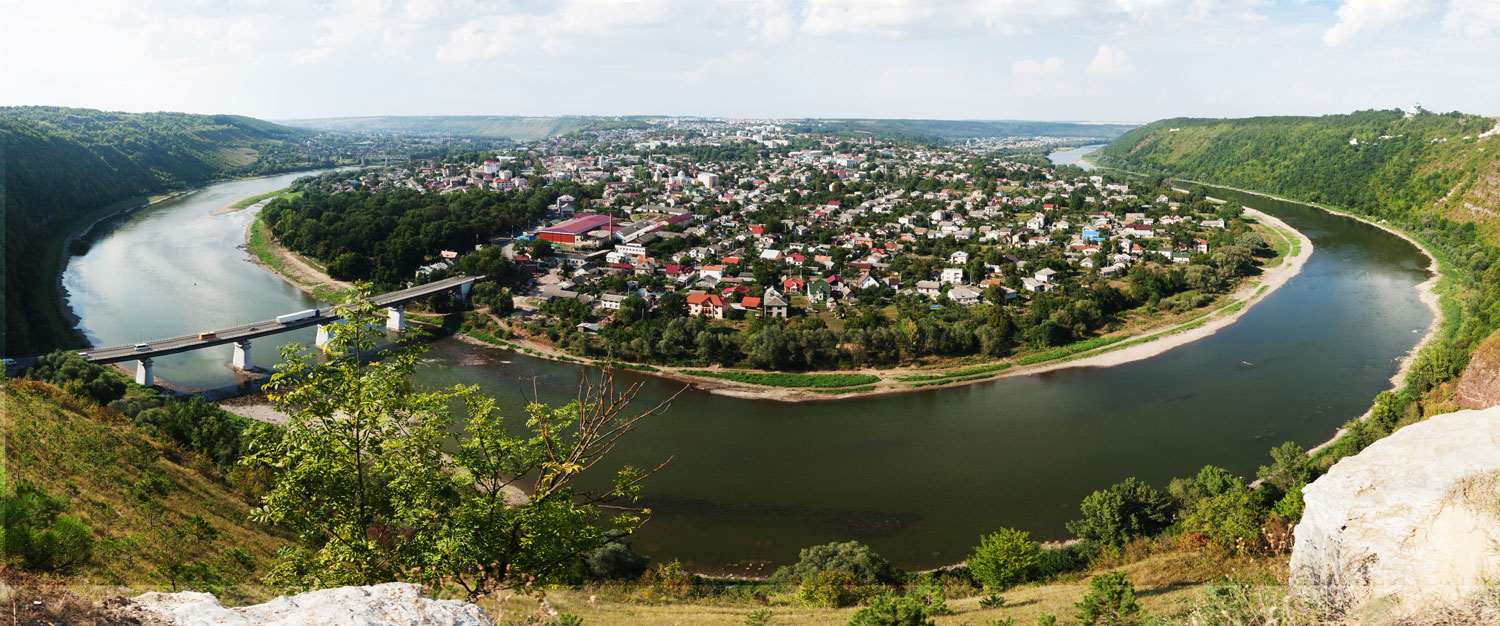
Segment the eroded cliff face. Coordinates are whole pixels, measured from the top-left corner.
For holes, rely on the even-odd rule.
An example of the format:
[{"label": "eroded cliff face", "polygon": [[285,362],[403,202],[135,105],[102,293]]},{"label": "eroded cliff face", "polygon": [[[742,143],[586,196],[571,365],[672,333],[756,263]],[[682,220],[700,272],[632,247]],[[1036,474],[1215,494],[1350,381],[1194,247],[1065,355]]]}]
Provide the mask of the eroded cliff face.
[{"label": "eroded cliff face", "polygon": [[1460,377],[1455,393],[1455,401],[1459,406],[1469,409],[1482,409],[1500,405],[1500,331],[1488,337],[1477,346],[1472,355],[1469,363]]},{"label": "eroded cliff face", "polygon": [[436,600],[424,597],[422,586],[404,583],[387,583],[373,586],[326,589],[276,599],[263,604],[236,608],[224,608],[212,594],[192,592],[143,594],[114,609],[119,613],[129,615],[146,624],[163,624],[175,626],[321,626],[325,625],[392,626],[439,625],[450,626],[493,626],[493,622],[475,605],[455,600]]},{"label": "eroded cliff face", "polygon": [[1305,595],[1324,607],[1354,615],[1408,615],[1477,595],[1500,580],[1500,407],[1443,414],[1401,429],[1354,456],[1339,461],[1328,473],[1303,489],[1307,509],[1297,527],[1291,563],[1293,584]]}]

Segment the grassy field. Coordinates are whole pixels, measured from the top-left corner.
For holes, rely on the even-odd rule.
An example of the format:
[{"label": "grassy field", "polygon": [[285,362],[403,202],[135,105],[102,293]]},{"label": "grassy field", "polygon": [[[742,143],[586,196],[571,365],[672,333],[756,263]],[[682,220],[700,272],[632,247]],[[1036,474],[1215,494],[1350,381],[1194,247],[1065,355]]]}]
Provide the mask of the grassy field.
[{"label": "grassy field", "polygon": [[767,372],[722,371],[697,370],[681,370],[686,375],[709,377],[751,384],[795,388],[833,388],[866,385],[881,381],[878,376],[858,374],[814,374]]},{"label": "grassy field", "polygon": [[290,198],[300,196],[302,192],[291,192],[289,187],[252,196],[243,199],[230,205],[232,208],[239,209],[246,208],[258,202],[284,196]]},{"label": "grassy field", "polygon": [[[642,626],[674,626],[680,624],[737,626],[756,623],[749,618],[758,611],[769,611],[767,624],[844,626],[860,607],[826,608],[803,605],[795,599],[795,586],[725,582],[701,583],[690,597],[672,598],[644,584],[547,590],[544,597],[551,609],[583,618],[583,624],[627,624]],[[1264,584],[1274,598],[1286,593],[1274,580],[1286,569],[1284,559],[1221,558],[1195,552],[1175,552],[1153,555],[1119,567],[1136,586],[1138,601],[1150,615],[1176,617],[1199,600],[1208,584],[1222,582],[1229,574]],[[1016,626],[1031,626],[1043,613],[1055,616],[1061,624],[1075,624],[1076,604],[1089,590],[1088,573],[1057,581],[1023,586],[999,594],[1006,600],[1001,607],[985,607],[980,603],[988,594],[969,586],[945,588],[946,604],[953,614],[937,616],[933,621],[940,626],[982,625],[1011,619]],[[499,620],[519,623],[541,611],[537,597],[513,595],[481,601],[480,605]]]},{"label": "grassy field", "polygon": [[[78,518],[91,528],[95,541],[92,560],[70,578],[70,585],[87,594],[108,587],[111,593],[133,595],[130,591],[167,590],[171,585],[161,572],[174,559],[173,550],[187,551],[187,540],[172,539],[168,527],[200,514],[219,534],[211,547],[195,546],[191,549],[219,553],[236,548],[250,555],[255,567],[244,579],[258,581],[276,550],[290,543],[247,519],[251,507],[219,478],[206,459],[136,429],[118,413],[80,403],[49,385],[27,381],[6,381],[0,389],[5,414],[14,417],[2,423],[8,481],[27,480],[70,502],[64,514]],[[269,594],[256,582],[227,590],[227,602],[261,601]]]}]

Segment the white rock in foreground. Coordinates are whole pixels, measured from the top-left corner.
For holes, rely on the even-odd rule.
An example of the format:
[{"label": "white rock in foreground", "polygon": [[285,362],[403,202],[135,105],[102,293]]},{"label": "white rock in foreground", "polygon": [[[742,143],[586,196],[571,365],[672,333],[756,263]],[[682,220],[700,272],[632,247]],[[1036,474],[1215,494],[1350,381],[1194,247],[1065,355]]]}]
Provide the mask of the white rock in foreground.
[{"label": "white rock in foreground", "polygon": [[1303,519],[1296,527],[1291,564],[1293,581],[1305,593],[1330,608],[1359,611],[1377,601],[1391,610],[1407,612],[1473,595],[1484,589],[1486,582],[1500,579],[1500,436],[1500,407],[1441,415],[1405,427],[1354,456],[1342,460],[1303,490],[1306,506]]},{"label": "white rock in foreground", "polygon": [[283,596],[263,604],[238,608],[223,608],[212,594],[192,592],[143,594],[131,600],[131,609],[178,626],[493,626],[493,622],[475,605],[457,600],[436,600],[424,597],[422,586],[406,583],[387,583],[365,587],[347,587],[319,590],[288,597]]}]

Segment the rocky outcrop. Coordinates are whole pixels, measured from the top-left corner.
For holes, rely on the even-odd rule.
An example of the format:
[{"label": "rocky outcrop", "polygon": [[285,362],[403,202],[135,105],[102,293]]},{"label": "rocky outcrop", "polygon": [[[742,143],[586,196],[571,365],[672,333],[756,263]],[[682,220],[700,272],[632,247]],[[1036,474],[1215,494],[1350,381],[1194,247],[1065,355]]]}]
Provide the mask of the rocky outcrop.
[{"label": "rocky outcrop", "polygon": [[1475,595],[1500,578],[1500,407],[1440,415],[1401,429],[1354,456],[1339,461],[1328,473],[1304,488],[1305,514],[1295,529],[1295,542],[1291,562],[1293,583],[1314,602],[1330,610],[1359,613],[1376,610],[1407,614]]},{"label": "rocky outcrop", "polygon": [[238,608],[223,608],[212,594],[192,592],[166,594],[153,592],[139,595],[115,611],[132,614],[145,623],[162,623],[177,626],[493,626],[493,622],[475,605],[457,600],[436,600],[425,597],[421,586],[407,583],[388,583],[373,586],[326,589],[276,599],[263,604]]},{"label": "rocky outcrop", "polygon": [[1461,407],[1469,409],[1481,409],[1500,405],[1500,331],[1488,337],[1477,345],[1468,364],[1459,379],[1455,392],[1454,400]]}]

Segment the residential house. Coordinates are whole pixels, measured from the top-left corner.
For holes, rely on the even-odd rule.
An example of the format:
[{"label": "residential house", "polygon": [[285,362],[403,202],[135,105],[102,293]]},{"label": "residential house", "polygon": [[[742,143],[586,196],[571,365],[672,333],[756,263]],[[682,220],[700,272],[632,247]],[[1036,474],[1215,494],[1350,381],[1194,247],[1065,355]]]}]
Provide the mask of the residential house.
[{"label": "residential house", "polygon": [[687,301],[690,316],[698,316],[716,319],[724,319],[726,307],[723,298],[716,294],[697,293],[688,296]]}]

